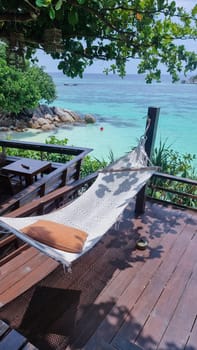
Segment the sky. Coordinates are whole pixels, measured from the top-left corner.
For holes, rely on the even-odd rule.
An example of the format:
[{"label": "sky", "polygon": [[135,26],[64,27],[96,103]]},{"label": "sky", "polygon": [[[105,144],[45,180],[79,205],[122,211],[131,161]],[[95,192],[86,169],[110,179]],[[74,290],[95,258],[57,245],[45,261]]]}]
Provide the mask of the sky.
[{"label": "sky", "polygon": [[[44,51],[40,50],[37,50],[37,57],[39,60],[39,65],[44,67],[45,71],[50,72],[59,72],[58,67],[57,69],[58,61],[59,60],[53,60],[50,55],[47,55]],[[109,66],[111,64],[106,62],[96,60],[93,65],[89,67],[85,70],[85,73],[103,73],[104,68],[106,68],[108,63]],[[197,2],[197,0],[176,0],[176,4],[179,6],[183,6],[185,9],[189,10],[193,8]],[[136,74],[137,72],[137,66],[139,62],[139,61],[135,59],[131,59],[128,63],[126,68],[127,74]],[[197,46],[196,42],[188,40],[189,41],[184,41],[184,44],[188,50],[197,50]],[[165,68],[162,68],[162,72],[165,73]]]}]

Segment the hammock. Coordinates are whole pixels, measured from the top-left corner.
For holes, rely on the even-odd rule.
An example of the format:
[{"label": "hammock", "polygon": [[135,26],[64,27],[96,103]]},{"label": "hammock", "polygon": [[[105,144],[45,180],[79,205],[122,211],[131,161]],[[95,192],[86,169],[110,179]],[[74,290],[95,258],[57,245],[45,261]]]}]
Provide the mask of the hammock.
[{"label": "hammock", "polygon": [[[148,159],[144,149],[145,139],[146,138],[142,137],[138,146],[129,153],[118,160],[114,164],[107,167],[99,173],[95,181],[88,190],[66,207],[59,209],[54,212],[48,214],[37,216],[18,218],[0,217],[0,224],[6,229],[8,229],[18,237],[32,246],[38,249],[47,255],[66,266],[69,267],[73,261],[92,248],[110,228],[117,220],[120,215],[132,199],[146,183],[158,168],[147,166]],[[88,235],[81,253],[71,253],[60,250],[39,242],[22,233],[21,229],[39,220],[47,220],[73,227],[77,229],[85,231]]]}]

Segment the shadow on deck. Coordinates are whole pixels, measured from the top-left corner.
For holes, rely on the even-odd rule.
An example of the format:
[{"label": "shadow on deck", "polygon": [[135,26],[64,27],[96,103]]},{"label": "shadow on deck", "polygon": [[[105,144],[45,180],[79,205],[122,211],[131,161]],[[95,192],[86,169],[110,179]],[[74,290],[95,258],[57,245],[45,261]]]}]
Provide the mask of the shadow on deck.
[{"label": "shadow on deck", "polygon": [[[155,349],[176,350],[184,349],[191,350],[197,350],[197,301],[196,294],[197,272],[197,237],[196,233],[197,221],[197,213],[175,209],[148,202],[145,214],[138,218],[134,217],[133,204],[125,210],[120,220],[103,238],[94,248],[73,264],[72,274],[64,272],[62,266],[58,266],[51,274],[28,291],[5,307],[0,310],[0,318],[22,333],[32,343],[38,348],[52,350],[56,349],[115,350],[131,350],[138,349],[151,350]],[[148,241],[148,247],[145,251],[135,250],[136,240],[140,237],[145,237]]]}]

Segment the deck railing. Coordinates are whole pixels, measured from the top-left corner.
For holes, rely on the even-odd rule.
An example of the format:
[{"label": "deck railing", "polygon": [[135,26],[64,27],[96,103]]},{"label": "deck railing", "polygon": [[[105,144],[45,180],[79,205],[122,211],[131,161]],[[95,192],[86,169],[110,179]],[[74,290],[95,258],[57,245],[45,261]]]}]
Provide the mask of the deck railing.
[{"label": "deck railing", "polygon": [[[73,158],[64,164],[54,162],[52,163],[53,169],[52,173],[37,181],[32,185],[15,195],[5,204],[0,206],[0,215],[3,215],[17,209],[34,200],[44,196],[55,190],[64,186],[69,185],[80,179],[80,173],[81,163],[83,159],[92,149],[84,148],[72,147],[57,145],[52,145],[37,143],[0,140],[0,146],[7,159],[14,161],[15,157],[11,157],[6,155],[7,148],[12,148],[39,151],[40,153],[40,158],[46,157],[46,154],[55,153],[63,154],[73,156]],[[146,198],[163,203],[175,205],[179,207],[195,210],[197,210],[197,181],[193,180],[161,173],[155,173],[147,185]],[[62,197],[61,190],[60,193]]]},{"label": "deck railing", "polygon": [[155,173],[152,177],[147,187],[147,192],[146,197],[151,200],[158,201],[162,203],[175,205],[182,208],[192,209],[197,211],[197,181],[191,179],[174,176],[168,174],[160,173]]},{"label": "deck railing", "polygon": [[40,159],[46,158],[52,154],[56,153],[68,156],[73,158],[64,163],[52,162],[52,172],[37,181],[32,185],[28,187],[16,194],[9,200],[4,204],[0,205],[0,215],[3,215],[24,205],[25,204],[30,202],[35,199],[43,196],[63,186],[71,184],[80,179],[81,164],[84,158],[93,149],[85,148],[73,147],[57,145],[53,145],[29,142],[0,140],[1,152],[4,154],[6,161],[10,162],[16,160],[21,157],[9,156],[7,150],[11,148],[14,149],[21,149],[27,151],[29,150],[34,151],[38,151],[40,154]]},{"label": "deck railing", "polygon": [[9,148],[39,151],[40,153],[40,159],[43,159],[43,155],[46,151],[48,154],[53,153],[65,154],[67,155],[76,156],[80,154],[86,154],[93,150],[89,148],[69,146],[65,146],[50,144],[39,143],[23,141],[0,140],[0,147],[2,148],[2,152],[6,155],[6,149]]},{"label": "deck railing", "polygon": [[[147,191],[146,198],[150,200],[156,201],[167,204],[174,205],[187,209],[197,210],[197,208],[194,204],[197,200],[197,195],[193,193],[197,190],[197,181],[173,176],[167,174],[159,173],[155,173],[147,186]],[[73,185],[67,186],[62,187],[49,194],[44,196],[39,200],[35,200],[30,203],[23,206],[18,209],[14,210],[10,213],[4,216],[19,217],[35,215],[40,215],[45,214],[64,205],[68,204],[70,200],[73,200],[73,193],[79,190],[80,188],[89,187],[96,178],[98,173],[93,173],[83,179],[76,181]],[[180,183],[188,187],[188,192],[184,192],[180,190],[175,190],[169,187],[169,181],[172,183]],[[184,204],[184,198],[188,199]],[[158,190],[160,194],[158,198]],[[161,197],[161,192],[164,194]],[[191,202],[188,201],[190,198]],[[168,183],[166,186],[166,181]],[[163,185],[161,182],[162,179]],[[173,199],[172,194],[174,197]]]}]

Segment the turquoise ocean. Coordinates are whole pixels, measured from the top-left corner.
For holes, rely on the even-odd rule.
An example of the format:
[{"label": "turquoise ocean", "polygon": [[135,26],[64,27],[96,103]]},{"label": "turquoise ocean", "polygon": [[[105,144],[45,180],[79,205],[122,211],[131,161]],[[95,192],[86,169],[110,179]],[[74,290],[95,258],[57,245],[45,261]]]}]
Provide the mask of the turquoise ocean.
[{"label": "turquoise ocean", "polygon": [[44,142],[49,135],[54,135],[60,139],[68,138],[70,145],[88,147],[93,148],[92,156],[101,159],[107,159],[109,154],[111,150],[115,157],[119,157],[136,145],[137,141],[144,131],[145,127],[147,111],[149,106],[160,108],[160,114],[156,142],[157,146],[161,140],[175,150],[184,153],[197,154],[197,85],[193,84],[171,83],[170,77],[164,76],[161,83],[146,84],[143,76],[135,75],[129,75],[122,79],[115,75],[93,74],[85,74],[83,78],[69,79],[61,73],[50,73],[56,86],[57,92],[57,98],[52,105],[61,107],[72,110],[82,115],[91,114],[96,117],[96,123],[91,125],[77,126],[71,126],[67,128],[61,128],[52,132],[29,131],[22,133],[15,133],[11,134],[12,139]]}]

